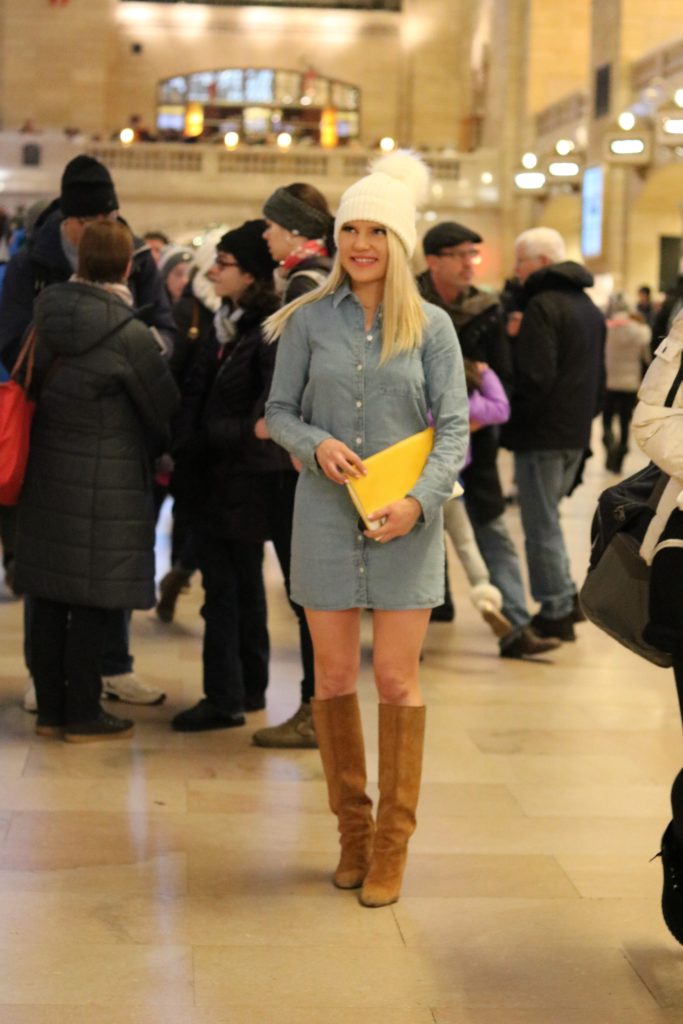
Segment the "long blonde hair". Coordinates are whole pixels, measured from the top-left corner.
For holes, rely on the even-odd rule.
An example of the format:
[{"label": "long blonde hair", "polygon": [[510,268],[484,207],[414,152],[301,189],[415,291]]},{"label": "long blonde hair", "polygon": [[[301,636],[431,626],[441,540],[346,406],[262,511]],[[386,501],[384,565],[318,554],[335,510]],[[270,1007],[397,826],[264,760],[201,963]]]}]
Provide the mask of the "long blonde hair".
[{"label": "long blonde hair", "polygon": [[[394,232],[387,228],[388,260],[383,297],[382,341],[380,365],[398,354],[421,347],[426,318],[420,296],[402,244]],[[348,277],[341,264],[339,252],[337,252],[329,277],[317,288],[304,294],[267,318],[263,325],[264,335],[270,342],[279,337],[292,314],[305,305],[318,301],[333,293]]]}]

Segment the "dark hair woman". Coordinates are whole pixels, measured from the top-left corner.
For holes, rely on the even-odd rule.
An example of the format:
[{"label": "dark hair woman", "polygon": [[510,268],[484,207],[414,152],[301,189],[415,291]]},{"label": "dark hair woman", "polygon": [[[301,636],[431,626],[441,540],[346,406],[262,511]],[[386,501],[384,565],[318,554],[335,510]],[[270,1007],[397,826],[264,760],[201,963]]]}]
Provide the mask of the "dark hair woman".
[{"label": "dark hair woman", "polygon": [[32,668],[38,704],[37,733],[77,742],[131,735],[133,722],[106,714],[100,707],[101,682],[100,659],[108,609],[150,608],[154,603],[154,521],[151,456],[163,448],[170,419],[180,397],[151,331],[136,318],[126,281],[133,253],[133,237],[124,223],[107,221],[87,224],[79,246],[78,274],[68,282],[47,287],[35,302],[36,364],[39,392],[26,479],[19,509],[16,580],[21,590],[35,600],[31,629]]},{"label": "dark hair woman", "polygon": [[266,603],[262,570],[263,542],[271,536],[270,517],[281,469],[291,466],[287,454],[275,444],[256,435],[255,424],[262,416],[272,375],[274,352],[263,340],[261,323],[279,304],[272,283],[274,265],[263,237],[265,222],[258,219],[226,233],[218,243],[211,279],[222,304],[215,316],[213,334],[197,354],[183,397],[183,406],[176,433],[173,492],[181,496],[188,513],[204,590],[203,699],[175,716],[172,723],[175,730],[192,732],[241,726],[245,722],[244,711],[264,708],[269,662]]},{"label": "dark hair woman", "polygon": [[[279,272],[282,283],[282,306],[321,286],[329,275],[334,244],[334,221],[325,198],[315,187],[305,183],[295,183],[276,190],[263,205],[268,227],[264,233],[271,254],[280,264]],[[259,746],[274,748],[317,747],[313,723],[311,702],[314,692],[314,663],[312,642],[303,608],[289,598],[299,623],[300,647],[303,673],[300,703],[294,714],[278,725],[261,728],[254,733],[253,742]],[[273,542],[283,574],[288,595],[290,587],[291,539],[298,464],[293,459],[295,468],[290,464],[288,473],[283,474],[274,522]],[[269,437],[265,419],[256,424],[260,437]]]},{"label": "dark hair woman", "polygon": [[264,203],[263,212],[267,225],[264,235],[273,258],[279,265],[278,276],[282,284],[282,301],[283,305],[318,287],[329,274],[334,247],[333,232],[334,220],[324,196],[312,185],[305,183],[295,183],[278,189]]}]

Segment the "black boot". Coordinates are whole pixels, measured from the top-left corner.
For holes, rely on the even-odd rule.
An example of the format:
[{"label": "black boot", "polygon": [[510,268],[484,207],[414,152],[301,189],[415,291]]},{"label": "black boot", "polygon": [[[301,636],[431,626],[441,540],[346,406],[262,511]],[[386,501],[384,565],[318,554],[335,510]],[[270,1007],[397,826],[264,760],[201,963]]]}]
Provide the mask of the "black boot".
[{"label": "black boot", "polygon": [[570,642],[576,639],[574,628],[574,624],[573,611],[568,614],[560,618],[552,618],[546,617],[539,613],[532,618],[531,625],[535,633],[542,637],[554,637],[564,642]]},{"label": "black boot", "polygon": [[678,844],[673,831],[673,822],[670,822],[662,836],[660,853],[655,856],[661,856],[663,871],[663,886],[661,906],[664,920],[669,930],[675,939],[683,946],[683,852]]}]

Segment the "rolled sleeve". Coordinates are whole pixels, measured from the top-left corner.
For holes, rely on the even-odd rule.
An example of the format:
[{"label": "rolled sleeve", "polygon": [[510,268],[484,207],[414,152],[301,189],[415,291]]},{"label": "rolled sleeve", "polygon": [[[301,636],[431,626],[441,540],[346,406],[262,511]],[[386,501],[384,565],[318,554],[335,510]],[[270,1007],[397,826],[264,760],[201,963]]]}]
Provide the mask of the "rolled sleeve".
[{"label": "rolled sleeve", "polygon": [[305,322],[305,308],[292,313],[279,340],[272,383],[265,411],[267,425],[272,439],[293,455],[308,469],[316,473],[320,471],[315,455],[318,444],[332,436],[329,432],[304,422],[302,418],[302,404],[304,392],[308,382],[311,353]]}]

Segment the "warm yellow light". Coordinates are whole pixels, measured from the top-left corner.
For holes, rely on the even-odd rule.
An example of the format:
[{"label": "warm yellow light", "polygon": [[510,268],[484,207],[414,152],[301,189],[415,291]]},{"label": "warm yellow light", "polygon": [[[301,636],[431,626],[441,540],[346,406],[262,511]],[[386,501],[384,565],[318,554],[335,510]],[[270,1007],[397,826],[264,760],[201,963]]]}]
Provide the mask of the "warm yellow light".
[{"label": "warm yellow light", "polygon": [[285,149],[289,148],[293,140],[291,134],[287,132],[281,132],[277,137],[276,141],[278,146],[282,149]]},{"label": "warm yellow light", "polygon": [[677,106],[683,108],[683,88],[680,88],[675,91],[674,96],[674,101]]},{"label": "warm yellow light", "polygon": [[666,118],[663,127],[666,134],[677,135],[683,134],[683,117],[676,118]]},{"label": "warm yellow light", "polygon": [[537,190],[543,187],[546,180],[545,176],[542,172],[530,171],[522,172],[515,175],[515,183],[518,188],[522,190]]},{"label": "warm yellow light", "polygon": [[392,151],[396,148],[396,144],[395,140],[391,137],[386,136],[382,138],[379,143],[379,147],[382,151],[387,153]]},{"label": "warm yellow light", "polygon": [[538,163],[538,159],[536,155],[532,152],[527,152],[523,154],[521,161],[523,167],[528,170],[532,170],[536,167]]},{"label": "warm yellow light", "polygon": [[337,117],[335,108],[326,108],[321,112],[320,129],[320,139],[321,147],[328,149],[335,148],[338,142]]},{"label": "warm yellow light", "polygon": [[555,146],[556,153],[560,156],[566,156],[574,151],[575,145],[573,141],[569,139],[559,139]]},{"label": "warm yellow light", "polygon": [[304,106],[308,106],[312,104],[312,100],[311,96],[307,95],[303,95],[300,100],[300,104]]},{"label": "warm yellow light", "polygon": [[123,145],[128,145],[132,143],[135,138],[135,134],[132,128],[124,128],[120,133],[119,139]]},{"label": "warm yellow light", "polygon": [[618,126],[624,131],[628,131],[632,130],[636,123],[635,115],[629,111],[623,111],[618,118]]},{"label": "warm yellow light", "polygon": [[493,176],[491,172],[486,171],[481,173],[480,179],[483,185],[490,185],[493,181]]},{"label": "warm yellow light", "polygon": [[239,133],[235,131],[228,131],[224,136],[224,143],[227,149],[233,149],[237,147],[239,143],[240,139]]},{"label": "warm yellow light", "polygon": [[202,105],[197,102],[192,102],[187,105],[185,115],[185,137],[197,137],[201,135],[204,127],[204,111]]}]

